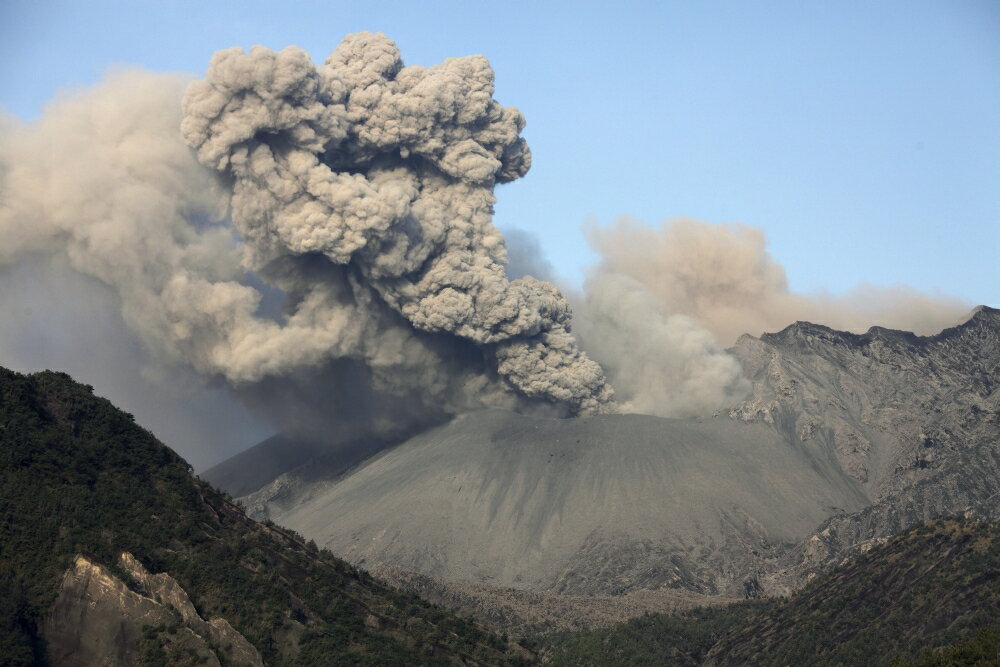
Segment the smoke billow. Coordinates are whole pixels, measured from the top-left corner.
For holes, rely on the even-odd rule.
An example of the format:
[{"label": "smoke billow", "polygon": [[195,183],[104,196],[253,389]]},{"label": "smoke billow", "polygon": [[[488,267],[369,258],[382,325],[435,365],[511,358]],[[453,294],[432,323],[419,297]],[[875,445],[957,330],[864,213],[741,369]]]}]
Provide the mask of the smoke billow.
[{"label": "smoke billow", "polygon": [[623,411],[673,417],[704,414],[736,403],[750,390],[736,359],[717,347],[716,338],[686,315],[665,311],[653,292],[631,277],[620,274],[611,274],[587,281],[582,299],[575,304],[576,328],[582,345],[607,371]]},{"label": "smoke billow", "polygon": [[795,294],[789,290],[784,268],[766,251],[766,239],[762,230],[742,225],[712,224],[686,219],[668,221],[658,229],[647,227],[623,218],[610,228],[588,230],[590,243],[603,256],[590,281],[600,282],[613,275],[628,276],[652,292],[664,312],[685,314],[714,335],[721,344],[730,345],[743,333],[754,335],[779,330],[800,319],[848,331],[863,331],[875,325],[929,335],[955,324],[971,307],[955,298],[931,297],[906,287],[881,288],[864,285],[842,296]]},{"label": "smoke billow", "polygon": [[[188,84],[182,78],[132,71],[116,73],[95,89],[56,102],[34,126],[6,120],[0,156],[0,264],[16,264],[35,254],[61,255],[75,271],[97,278],[118,292],[124,321],[160,361],[187,365],[207,377],[222,377],[250,402],[265,407],[286,390],[315,392],[326,416],[389,423],[432,420],[470,407],[543,405],[567,415],[603,409],[612,397],[601,368],[578,349],[569,330],[570,312],[565,298],[550,284],[530,278],[507,280],[504,239],[491,223],[494,185],[520,178],[531,165],[520,112],[493,101],[493,72],[482,56],[448,60],[434,68],[404,67],[395,44],[382,35],[351,35],[318,67],[302,50],[232,49],[215,54],[205,79]],[[282,426],[310,421],[278,416]]]},{"label": "smoke billow", "polygon": [[[531,165],[520,112],[493,100],[493,72],[483,56],[452,59],[431,68],[404,66],[394,43],[380,34],[351,35],[319,66],[301,50],[231,49],[215,54],[203,81],[137,71],[117,71],[98,86],[59,100],[33,125],[0,117],[0,272],[55,261],[110,288],[101,303],[117,298],[121,321],[141,342],[143,364],[193,370],[281,428],[326,442],[414,429],[467,409],[485,406],[541,410],[564,415],[619,409],[673,416],[703,413],[736,402],[748,390],[737,361],[720,348],[742,333],[779,329],[800,318],[851,329],[876,323],[927,332],[953,322],[966,306],[905,291],[866,289],[842,299],[790,294],[782,268],[765,252],[763,235],[755,229],[681,221],[653,230],[626,221],[589,233],[603,259],[574,300],[581,345],[570,331],[570,308],[531,237],[515,232],[508,244],[492,223],[495,186],[522,177]],[[21,326],[4,346],[21,349],[30,329]],[[16,289],[2,293],[5,309],[18,309]],[[602,369],[602,363],[619,393],[616,405]]]},{"label": "smoke billow", "polygon": [[[449,60],[432,68],[404,67],[395,44],[384,36],[362,33],[347,37],[319,68],[302,51],[291,46],[278,53],[260,47],[222,51],[214,56],[205,80],[192,84],[184,99],[183,135],[202,163],[219,171],[233,183],[232,220],[245,242],[244,265],[294,297],[287,325],[261,326],[245,297],[225,301],[238,324],[214,333],[225,340],[205,363],[234,380],[256,380],[287,368],[314,364],[339,347],[335,356],[365,358],[377,384],[398,377],[397,366],[426,356],[408,330],[445,335],[474,344],[495,361],[497,374],[522,396],[565,405],[573,413],[599,409],[612,395],[600,368],[579,351],[568,329],[570,314],[566,301],[552,285],[529,278],[508,281],[504,271],[506,256],[502,237],[492,224],[493,187],[526,174],[531,155],[519,134],[525,124],[520,112],[493,101],[493,72],[482,56]],[[325,280],[312,281],[301,263],[326,262]],[[405,370],[426,373],[440,364],[424,364]],[[294,345],[284,340],[294,331]]]},{"label": "smoke billow", "polygon": [[929,335],[958,322],[971,306],[956,299],[930,297],[907,288],[881,288],[863,286],[841,297],[795,294],[789,290],[784,269],[765,251],[766,240],[761,230],[740,225],[718,225],[684,219],[666,222],[657,230],[623,218],[611,227],[588,229],[590,243],[601,254],[601,261],[589,274],[582,294],[576,298],[576,329],[585,350],[606,369],[625,410],[671,416],[697,414],[724,407],[740,399],[748,389],[737,361],[718,347],[730,345],[743,333],[757,334],[779,330],[799,319],[844,330],[864,331],[875,324]]}]

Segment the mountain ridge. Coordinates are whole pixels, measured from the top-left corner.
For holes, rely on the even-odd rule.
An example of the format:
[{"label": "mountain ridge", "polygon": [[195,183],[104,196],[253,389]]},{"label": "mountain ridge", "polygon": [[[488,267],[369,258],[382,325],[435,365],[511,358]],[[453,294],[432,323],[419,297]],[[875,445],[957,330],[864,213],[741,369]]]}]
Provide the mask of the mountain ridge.
[{"label": "mountain ridge", "polygon": [[[718,417],[671,421],[634,415],[542,422],[535,417],[510,416],[506,425],[462,427],[462,419],[418,436],[328,480],[308,480],[292,470],[243,500],[256,513],[290,525],[352,560],[370,566],[398,567],[449,580],[572,594],[613,594],[665,586],[711,595],[787,594],[861,549],[879,543],[913,522],[968,511],[987,519],[1000,517],[996,443],[1000,441],[1000,310],[980,306],[967,321],[929,337],[874,326],[862,335],[799,322],[773,334],[743,336],[731,350],[753,386],[751,396]],[[543,490],[559,484],[538,475],[551,464],[545,457],[535,460],[534,448],[559,457],[552,460],[575,471],[573,460],[604,448],[611,460],[590,459],[589,470],[623,470],[614,442],[639,438],[659,459],[642,458],[642,473],[632,482],[650,489],[631,514],[607,513],[602,524],[545,555],[561,562],[558,574],[533,579],[458,561],[429,548],[431,534],[439,543],[450,543],[439,531],[488,537],[508,532],[507,540],[523,540],[525,506],[537,514]],[[701,538],[663,541],[622,530],[651,498],[669,496],[671,485],[686,490],[701,470],[727,470],[736,456],[762,456],[759,463],[711,487],[722,495],[743,493],[771,475],[770,485],[800,479],[799,495],[783,496],[783,507],[809,507],[809,495],[836,480],[855,490],[831,499],[815,526],[792,537],[780,532],[791,524],[767,519],[744,500],[700,516]],[[419,498],[436,498],[450,488],[444,478],[429,482],[434,473],[413,452],[429,452],[429,439],[451,439],[431,454],[436,464],[468,477],[471,470],[478,489],[511,463],[499,452],[520,451],[527,477],[496,478],[496,486],[520,496],[509,508],[513,519],[493,527],[488,519],[462,523],[478,501],[457,495],[421,511]],[[600,492],[626,499],[629,482],[583,469],[567,489],[597,489],[593,500],[551,503],[549,515],[538,520],[568,527],[629,501],[600,502]],[[805,478],[774,473],[800,459],[824,481],[801,483]],[[642,475],[658,475],[671,482],[656,488],[641,480]],[[657,441],[685,454],[668,462]],[[426,492],[400,491],[420,476]],[[664,534],[683,535],[682,523],[664,524]],[[380,490],[362,502],[366,483]],[[775,494],[762,488],[748,497],[759,498]],[[601,419],[622,424],[620,428],[604,428]],[[499,553],[493,544],[476,552]],[[527,564],[524,550],[513,560]],[[744,442],[742,451],[724,444]]]}]

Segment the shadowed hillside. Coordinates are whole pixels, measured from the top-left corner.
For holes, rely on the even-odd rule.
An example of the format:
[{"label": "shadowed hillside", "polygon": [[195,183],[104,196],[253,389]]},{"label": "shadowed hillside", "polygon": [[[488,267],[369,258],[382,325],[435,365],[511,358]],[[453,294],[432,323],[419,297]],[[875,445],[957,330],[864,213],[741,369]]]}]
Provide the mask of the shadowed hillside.
[{"label": "shadowed hillside", "polygon": [[396,592],[289,531],[249,520],[238,506],[192,476],[188,465],[122,412],[64,374],[49,372],[26,376],[0,368],[0,663],[6,664],[116,664],[251,663],[311,665],[349,663],[408,664],[458,661],[473,664],[518,661],[515,647],[413,596]]},{"label": "shadowed hillside", "polygon": [[919,664],[924,665],[997,664],[1000,654],[1000,525],[957,519],[944,519],[917,525],[896,538],[821,577],[789,599],[751,602],[672,615],[651,614],[605,630],[566,635],[551,644],[551,661],[557,665],[604,664],[755,665]]}]

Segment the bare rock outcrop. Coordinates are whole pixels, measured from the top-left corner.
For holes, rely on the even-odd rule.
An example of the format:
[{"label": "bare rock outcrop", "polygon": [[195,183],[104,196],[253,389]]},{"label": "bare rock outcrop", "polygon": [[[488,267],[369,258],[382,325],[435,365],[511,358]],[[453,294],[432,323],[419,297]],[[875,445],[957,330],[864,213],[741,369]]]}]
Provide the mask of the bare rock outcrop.
[{"label": "bare rock outcrop", "polygon": [[965,323],[927,338],[875,327],[861,336],[799,322],[776,334],[766,334],[759,339],[743,336],[734,349],[754,387],[752,397],[729,412],[734,419],[771,424],[782,437],[825,449],[835,456],[841,468],[862,484],[873,503],[858,511],[841,513],[830,518],[770,566],[762,578],[764,591],[787,594],[815,576],[920,521],[948,515],[962,515],[989,520],[1000,520],[1000,310],[980,306]]},{"label": "bare rock outcrop", "polygon": [[236,664],[262,667],[263,663],[259,652],[223,618],[214,618],[208,622],[200,616],[184,590],[175,580],[165,573],[151,574],[130,553],[122,553],[118,565],[131,579],[128,583],[107,568],[79,554],[65,574],[55,603],[42,631],[52,664],[68,667],[98,665],[138,665],[143,650],[161,650],[165,656],[185,656],[206,665]]}]

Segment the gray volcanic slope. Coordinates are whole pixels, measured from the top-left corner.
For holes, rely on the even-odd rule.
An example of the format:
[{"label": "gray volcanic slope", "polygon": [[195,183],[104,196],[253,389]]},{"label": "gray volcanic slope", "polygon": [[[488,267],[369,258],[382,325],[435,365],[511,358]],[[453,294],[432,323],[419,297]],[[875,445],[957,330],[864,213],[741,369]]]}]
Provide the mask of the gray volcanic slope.
[{"label": "gray volcanic slope", "polygon": [[[869,503],[860,484],[843,473],[832,456],[818,447],[775,438],[771,427],[726,419],[670,420],[640,415],[608,415],[562,421],[493,411],[468,414],[379,455],[342,480],[298,487],[286,477],[248,498],[249,504],[350,560],[363,565],[390,564],[443,578],[572,593],[619,593],[638,588],[679,587],[711,594],[732,587],[735,572],[753,571],[753,563],[806,536],[817,524],[835,513],[857,510]],[[283,507],[283,495],[293,502]]]},{"label": "gray volcanic slope", "polygon": [[305,461],[244,499],[251,512],[289,526],[359,564],[396,566],[440,578],[569,594],[617,594],[645,588],[669,588],[723,595],[790,592],[819,572],[921,520],[960,513],[1000,521],[1000,311],[982,306],[963,324],[926,338],[876,327],[858,336],[803,322],[758,338],[744,335],[733,349],[753,387],[751,396],[721,416],[699,420],[671,420],[630,414],[560,421],[491,411],[466,415],[368,459],[352,470]]}]

